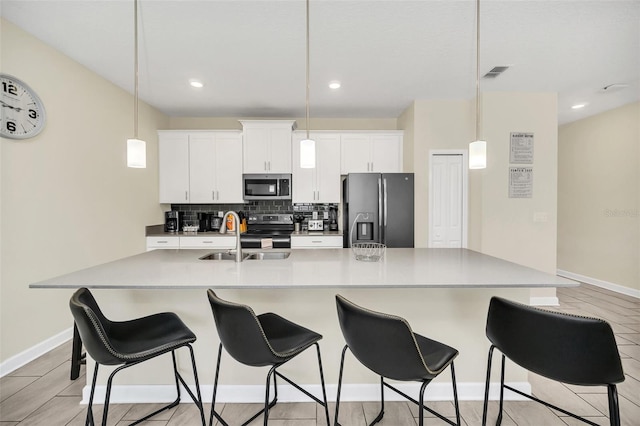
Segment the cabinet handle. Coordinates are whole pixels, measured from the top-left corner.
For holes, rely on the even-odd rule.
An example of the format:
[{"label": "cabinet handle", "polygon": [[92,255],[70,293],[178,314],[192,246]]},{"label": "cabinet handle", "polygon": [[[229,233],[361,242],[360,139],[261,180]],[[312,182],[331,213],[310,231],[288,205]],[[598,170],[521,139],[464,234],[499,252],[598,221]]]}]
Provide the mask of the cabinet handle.
[{"label": "cabinet handle", "polygon": [[268,162],[264,161],[264,170],[267,171],[268,171],[267,167],[267,163]]},{"label": "cabinet handle", "polygon": [[189,200],[188,199],[188,191],[185,191],[185,201]]},{"label": "cabinet handle", "polygon": [[212,200],[215,200],[215,191],[212,191]]},{"label": "cabinet handle", "polygon": [[312,243],[322,243],[322,241],[314,240],[313,239]]},{"label": "cabinet handle", "polygon": [[219,191],[216,191],[216,198],[219,202]]},{"label": "cabinet handle", "polygon": [[271,171],[271,163],[272,162],[268,161],[268,171]]},{"label": "cabinet handle", "polygon": [[157,244],[164,244],[168,243],[168,241],[156,241]]}]

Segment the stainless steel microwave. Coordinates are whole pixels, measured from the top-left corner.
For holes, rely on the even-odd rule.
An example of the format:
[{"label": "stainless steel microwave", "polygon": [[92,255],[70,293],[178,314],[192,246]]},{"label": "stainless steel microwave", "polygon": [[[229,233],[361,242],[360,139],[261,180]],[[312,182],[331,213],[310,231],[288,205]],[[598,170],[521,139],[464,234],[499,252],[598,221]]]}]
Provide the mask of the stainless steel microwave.
[{"label": "stainless steel microwave", "polygon": [[291,174],[243,174],[243,197],[245,201],[260,200],[291,200]]}]

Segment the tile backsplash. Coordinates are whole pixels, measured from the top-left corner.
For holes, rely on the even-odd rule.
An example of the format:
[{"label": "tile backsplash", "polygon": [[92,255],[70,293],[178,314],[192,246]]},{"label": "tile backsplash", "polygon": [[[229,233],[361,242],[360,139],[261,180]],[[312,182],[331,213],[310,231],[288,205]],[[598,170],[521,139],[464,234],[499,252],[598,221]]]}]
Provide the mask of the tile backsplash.
[{"label": "tile backsplash", "polygon": [[331,207],[338,208],[338,204],[294,204],[289,201],[281,200],[273,200],[271,201],[253,201],[241,204],[171,204],[171,210],[178,211],[182,213],[183,220],[190,224],[197,224],[197,217],[198,213],[205,213],[226,212],[230,210],[244,212],[246,215],[251,214],[300,214],[304,216],[304,225],[314,212],[318,212],[318,218],[323,219],[323,212],[329,212]]}]

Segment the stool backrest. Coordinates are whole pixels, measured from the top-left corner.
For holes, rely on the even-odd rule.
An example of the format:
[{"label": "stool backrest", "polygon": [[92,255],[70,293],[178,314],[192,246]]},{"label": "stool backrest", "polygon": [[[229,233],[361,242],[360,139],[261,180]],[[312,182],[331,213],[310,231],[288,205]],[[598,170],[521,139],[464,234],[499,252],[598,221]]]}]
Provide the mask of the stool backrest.
[{"label": "stool backrest", "polygon": [[220,340],[226,351],[237,361],[247,365],[256,366],[266,366],[277,362],[277,358],[266,337],[257,317],[251,308],[245,305],[229,302],[218,297],[214,291],[208,289],[207,293]]},{"label": "stool backrest", "polygon": [[490,302],[486,327],[486,336],[508,358],[528,370],[548,378],[566,383],[580,385],[602,385],[624,382],[624,375],[613,332],[609,324],[601,319],[583,317],[538,309],[494,296]]},{"label": "stool backrest", "polygon": [[349,348],[356,358],[365,366],[376,373],[384,377],[397,380],[421,380],[428,374],[433,374],[428,368],[420,352],[410,325],[403,318],[369,310],[361,307],[349,301],[340,295],[336,295],[336,300],[339,322],[345,340]]},{"label": "stool backrest", "polygon": [[87,351],[93,360],[101,364],[110,365],[123,364],[122,359],[117,357],[117,352],[111,343],[110,334],[110,330],[112,322],[104,316],[90,291],[86,288],[79,288],[72,296],[70,300],[70,309],[82,341]]}]

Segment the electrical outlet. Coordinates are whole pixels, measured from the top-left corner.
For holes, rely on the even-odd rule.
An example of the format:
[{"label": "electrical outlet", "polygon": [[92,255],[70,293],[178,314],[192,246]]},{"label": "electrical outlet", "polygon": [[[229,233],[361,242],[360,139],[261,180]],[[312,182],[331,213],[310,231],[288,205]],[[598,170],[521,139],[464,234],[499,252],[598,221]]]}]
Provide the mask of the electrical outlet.
[{"label": "electrical outlet", "polygon": [[534,222],[543,223],[548,222],[548,213],[544,212],[535,212],[533,216],[533,220]]}]

